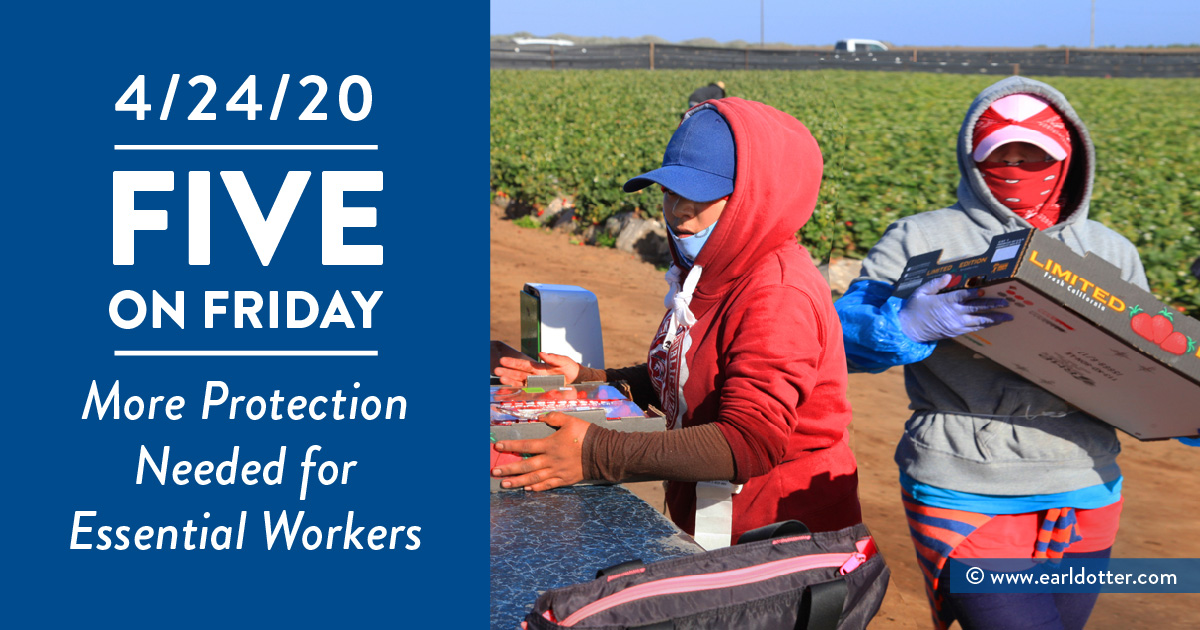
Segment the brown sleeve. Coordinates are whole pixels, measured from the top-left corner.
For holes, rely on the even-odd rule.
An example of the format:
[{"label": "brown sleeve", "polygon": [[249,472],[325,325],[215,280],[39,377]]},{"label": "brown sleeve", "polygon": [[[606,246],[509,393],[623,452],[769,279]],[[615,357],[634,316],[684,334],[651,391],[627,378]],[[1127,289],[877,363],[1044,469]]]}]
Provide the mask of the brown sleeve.
[{"label": "brown sleeve", "polygon": [[604,376],[603,380],[607,382],[624,381],[629,384],[632,401],[644,410],[651,405],[660,407],[661,403],[650,379],[647,363],[624,368],[604,370]]},{"label": "brown sleeve", "polygon": [[659,432],[623,432],[592,425],[585,435],[582,447],[582,465],[585,478],[615,482],[636,478],[678,481],[709,481],[734,479],[736,471],[730,446],[716,424],[706,424],[698,426]]}]

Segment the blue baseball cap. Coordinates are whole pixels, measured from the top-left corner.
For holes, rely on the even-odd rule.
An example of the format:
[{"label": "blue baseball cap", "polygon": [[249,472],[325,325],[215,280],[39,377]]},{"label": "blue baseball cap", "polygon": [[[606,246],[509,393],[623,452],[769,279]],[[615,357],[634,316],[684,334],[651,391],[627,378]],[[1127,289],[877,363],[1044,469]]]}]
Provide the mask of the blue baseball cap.
[{"label": "blue baseball cap", "polygon": [[633,192],[657,183],[687,199],[699,202],[709,202],[733,193],[736,170],[735,144],[729,125],[715,109],[703,109],[688,117],[674,133],[665,150],[662,167],[628,180],[623,187],[624,192]]}]

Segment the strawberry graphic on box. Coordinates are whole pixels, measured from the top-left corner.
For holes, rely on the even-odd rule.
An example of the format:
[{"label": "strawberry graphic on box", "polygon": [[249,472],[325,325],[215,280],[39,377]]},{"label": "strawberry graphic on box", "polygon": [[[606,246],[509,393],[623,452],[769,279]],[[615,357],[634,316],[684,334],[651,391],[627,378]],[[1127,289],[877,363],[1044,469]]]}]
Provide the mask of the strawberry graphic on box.
[{"label": "strawberry graphic on box", "polygon": [[1174,331],[1172,319],[1173,315],[1170,311],[1164,308],[1164,309],[1151,318],[1151,326],[1154,334],[1152,341],[1157,344],[1162,344]]},{"label": "strawberry graphic on box", "polygon": [[1130,324],[1133,331],[1143,338],[1153,341],[1153,332],[1151,324],[1151,316],[1147,313],[1139,305],[1135,305],[1129,309],[1131,318]]},{"label": "strawberry graphic on box", "polygon": [[1132,330],[1140,336],[1158,345],[1162,349],[1167,352],[1178,355],[1193,351],[1196,347],[1195,341],[1178,331],[1174,330],[1173,318],[1174,314],[1167,308],[1162,309],[1158,314],[1151,316],[1138,305],[1134,305],[1130,310],[1131,319],[1130,323]]},{"label": "strawberry graphic on box", "polygon": [[1173,331],[1160,345],[1161,349],[1173,354],[1180,355],[1195,350],[1195,342],[1189,337],[1178,331]]}]

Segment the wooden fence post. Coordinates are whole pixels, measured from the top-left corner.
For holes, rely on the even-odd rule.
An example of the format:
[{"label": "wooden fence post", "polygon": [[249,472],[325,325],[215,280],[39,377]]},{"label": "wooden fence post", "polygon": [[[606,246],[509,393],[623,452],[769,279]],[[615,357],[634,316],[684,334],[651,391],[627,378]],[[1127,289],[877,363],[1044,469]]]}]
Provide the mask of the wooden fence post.
[{"label": "wooden fence post", "polygon": [[650,70],[655,70],[654,47],[655,46],[654,42],[650,42],[649,47],[649,55],[650,59],[649,62],[650,66]]},{"label": "wooden fence post", "polygon": [[1069,54],[1069,48],[1064,49],[1065,55],[1065,64],[1069,65],[1070,61]]},{"label": "wooden fence post", "polygon": [[744,49],[744,69],[748,71],[748,55],[749,49],[747,48],[748,49]]},{"label": "wooden fence post", "polygon": [[1014,63],[1013,66],[1013,75],[1016,76],[1020,74],[1020,64],[1018,63]]},{"label": "wooden fence post", "polygon": [[550,45],[550,51],[551,69],[554,70],[556,66],[555,65],[555,45]]},{"label": "wooden fence post", "polygon": [[917,49],[914,48],[912,52],[912,61],[913,63],[917,62],[918,52],[917,54]]}]

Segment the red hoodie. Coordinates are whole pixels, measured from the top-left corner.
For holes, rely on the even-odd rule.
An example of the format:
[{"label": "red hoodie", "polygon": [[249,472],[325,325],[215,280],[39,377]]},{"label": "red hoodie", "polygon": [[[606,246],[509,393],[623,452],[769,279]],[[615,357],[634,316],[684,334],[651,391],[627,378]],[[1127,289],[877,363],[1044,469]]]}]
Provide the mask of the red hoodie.
[{"label": "red hoodie", "polygon": [[[672,316],[668,311],[649,354],[649,373],[669,421],[676,428],[716,422],[731,448],[738,482],[745,486],[733,499],[732,540],[747,530],[781,520],[799,519],[816,531],[839,529],[862,521],[857,495],[856,463],[847,443],[851,409],[846,396],[847,372],[840,325],[827,284],[794,236],[813,213],[822,175],[822,156],[810,132],[795,118],[763,104],[732,97],[709,103],[729,122],[737,149],[734,191],[689,274],[703,268],[689,305],[696,323],[678,327],[675,340],[663,347]],[[694,532],[695,483],[670,482],[666,497],[673,520],[685,531]]]}]

